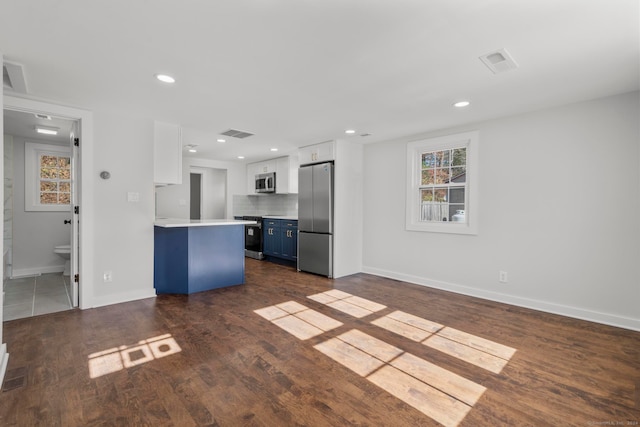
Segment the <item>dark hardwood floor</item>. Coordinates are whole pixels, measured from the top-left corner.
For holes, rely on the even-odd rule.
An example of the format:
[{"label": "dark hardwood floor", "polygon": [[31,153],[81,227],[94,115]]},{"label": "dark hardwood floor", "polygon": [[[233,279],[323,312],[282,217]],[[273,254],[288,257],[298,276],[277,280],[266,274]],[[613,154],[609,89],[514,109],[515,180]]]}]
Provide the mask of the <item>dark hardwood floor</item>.
[{"label": "dark hardwood floor", "polygon": [[[637,425],[640,420],[640,333],[506,305],[363,274],[332,280],[298,272],[289,267],[247,259],[247,285],[183,296],[171,295],[83,311],[76,310],[4,322],[4,338],[11,356],[0,399],[0,426],[126,426],[130,425],[309,426],[367,425],[372,426],[415,426],[448,425],[475,426],[571,425],[576,426]],[[384,306],[360,318],[308,297],[334,289],[356,296]],[[309,324],[272,306],[291,301],[307,307],[312,326],[299,331],[295,328]],[[398,363],[399,351],[415,366],[402,368]],[[482,363],[490,359],[503,363],[496,369]],[[438,325],[429,333],[420,324]],[[348,337],[363,344],[344,344]],[[458,397],[478,389],[470,398]],[[407,317],[405,324],[393,319]]]}]

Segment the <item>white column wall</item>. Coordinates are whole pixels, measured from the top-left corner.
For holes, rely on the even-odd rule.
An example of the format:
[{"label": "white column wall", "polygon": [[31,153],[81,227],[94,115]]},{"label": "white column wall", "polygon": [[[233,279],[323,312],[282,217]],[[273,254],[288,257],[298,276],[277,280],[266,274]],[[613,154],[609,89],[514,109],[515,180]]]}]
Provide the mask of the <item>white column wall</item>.
[{"label": "white column wall", "polygon": [[[155,296],[153,284],[153,222],[154,218],[153,149],[153,121],[149,119],[135,118],[115,113],[96,111],[94,115],[94,173],[91,178],[94,190],[93,205],[95,236],[91,250],[93,254],[94,274],[91,286],[91,305],[96,306]],[[139,202],[128,202],[127,195],[130,191],[139,194]],[[104,283],[103,276],[106,271],[112,272],[112,282]],[[100,171],[108,171],[111,175],[110,179],[104,180],[99,177]],[[81,248],[84,255],[86,248]]]}]

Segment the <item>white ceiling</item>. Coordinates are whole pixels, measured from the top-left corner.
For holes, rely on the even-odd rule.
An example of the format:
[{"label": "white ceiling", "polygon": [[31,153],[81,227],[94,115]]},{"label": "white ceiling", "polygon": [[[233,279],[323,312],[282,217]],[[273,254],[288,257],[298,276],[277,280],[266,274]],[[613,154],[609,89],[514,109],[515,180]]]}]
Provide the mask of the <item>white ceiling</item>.
[{"label": "white ceiling", "polygon": [[[48,119],[38,118],[34,114],[17,111],[4,110],[4,133],[11,135],[23,137],[32,140],[39,140],[70,144],[70,135],[73,121],[54,117]],[[58,128],[58,134],[54,136],[38,134],[35,128],[37,124],[47,127]]]},{"label": "white ceiling", "polygon": [[[273,156],[269,149],[276,146],[282,153],[304,145],[335,138],[345,138],[344,129],[353,128],[358,134],[346,138],[372,142],[639,89],[640,63],[639,1],[635,0],[218,0],[113,0],[100,2],[81,0],[3,0],[0,15],[0,48],[6,59],[23,65],[29,95],[96,111],[115,111],[127,115],[178,123],[184,127],[185,144],[198,144],[199,156],[231,161],[244,154],[248,162]],[[505,47],[519,65],[519,69],[493,75],[477,57]],[[233,127],[256,135],[243,140],[228,138],[225,144],[215,142],[219,133]],[[162,72],[173,75],[178,81],[170,87],[155,80],[153,75]],[[473,104],[465,109],[453,109],[452,102],[468,98]]]}]

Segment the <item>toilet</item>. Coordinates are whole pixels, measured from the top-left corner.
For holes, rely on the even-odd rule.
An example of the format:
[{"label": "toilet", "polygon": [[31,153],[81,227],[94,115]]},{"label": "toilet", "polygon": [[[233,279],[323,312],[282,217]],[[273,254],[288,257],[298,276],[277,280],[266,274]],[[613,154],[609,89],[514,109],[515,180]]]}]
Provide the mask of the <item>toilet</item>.
[{"label": "toilet", "polygon": [[54,253],[65,259],[65,263],[64,268],[63,275],[68,276],[70,275],[70,265],[71,249],[71,245],[60,245],[54,247]]}]

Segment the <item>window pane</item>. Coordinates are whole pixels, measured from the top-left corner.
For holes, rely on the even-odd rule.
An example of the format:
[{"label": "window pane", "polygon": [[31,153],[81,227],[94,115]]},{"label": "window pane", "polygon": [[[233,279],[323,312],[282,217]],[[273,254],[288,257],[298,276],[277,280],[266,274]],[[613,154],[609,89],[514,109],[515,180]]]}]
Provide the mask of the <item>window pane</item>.
[{"label": "window pane", "polygon": [[70,204],[70,194],[68,193],[60,193],[59,196],[59,204]]},{"label": "window pane", "polygon": [[431,168],[435,167],[436,161],[435,157],[435,153],[431,152],[429,153],[424,153],[422,156],[422,168],[424,169]]},{"label": "window pane", "polygon": [[46,179],[56,179],[57,177],[57,173],[58,169],[54,168],[41,168],[40,171],[40,177]]},{"label": "window pane", "polygon": [[45,181],[41,181],[40,184],[40,191],[47,192],[55,192],[58,190],[58,186],[57,182]]},{"label": "window pane", "polygon": [[448,167],[450,164],[450,156],[451,150],[444,150],[446,151],[441,151],[435,152],[436,162],[436,166],[441,167]]},{"label": "window pane", "polygon": [[57,204],[57,193],[49,193],[41,192],[40,195],[40,203],[43,204]]},{"label": "window pane", "polygon": [[435,188],[434,191],[434,201],[439,202],[445,202],[447,201],[447,197],[448,189],[446,188]]},{"label": "window pane", "polygon": [[59,169],[58,171],[59,175],[59,179],[70,179],[70,169]]},{"label": "window pane", "polygon": [[465,209],[463,204],[450,204],[449,207],[449,211],[451,216],[450,219],[453,222],[466,222],[466,216]]},{"label": "window pane", "polygon": [[68,182],[60,182],[59,185],[59,191],[62,192],[66,192],[66,193],[70,192],[70,183]]},{"label": "window pane", "polygon": [[466,164],[466,148],[460,148],[452,150],[453,152],[452,166],[465,166]]},{"label": "window pane", "polygon": [[421,221],[438,222],[448,221],[449,213],[449,206],[447,203],[433,202],[422,202],[421,206],[420,219]]},{"label": "window pane", "polygon": [[59,157],[58,160],[58,167],[65,169],[71,168],[70,167],[70,158],[68,157]]},{"label": "window pane", "polygon": [[423,170],[422,173],[421,185],[430,185],[434,183],[435,181],[434,176],[434,172],[433,168],[428,170]]},{"label": "window pane", "polygon": [[465,188],[463,187],[454,187],[450,188],[450,201],[452,204],[457,203],[462,203],[462,205],[465,201]]},{"label": "window pane", "polygon": [[57,165],[57,158],[56,156],[42,155],[40,159],[40,166],[43,167],[56,167]]},{"label": "window pane", "polygon": [[466,167],[452,167],[451,170],[451,182],[456,183],[461,183],[466,182]]},{"label": "window pane", "polygon": [[428,201],[433,201],[433,190],[429,189],[427,190],[421,190],[421,199],[423,202]]},{"label": "window pane", "polygon": [[435,169],[435,184],[441,184],[448,183],[450,179],[450,172],[449,168],[439,168]]}]

